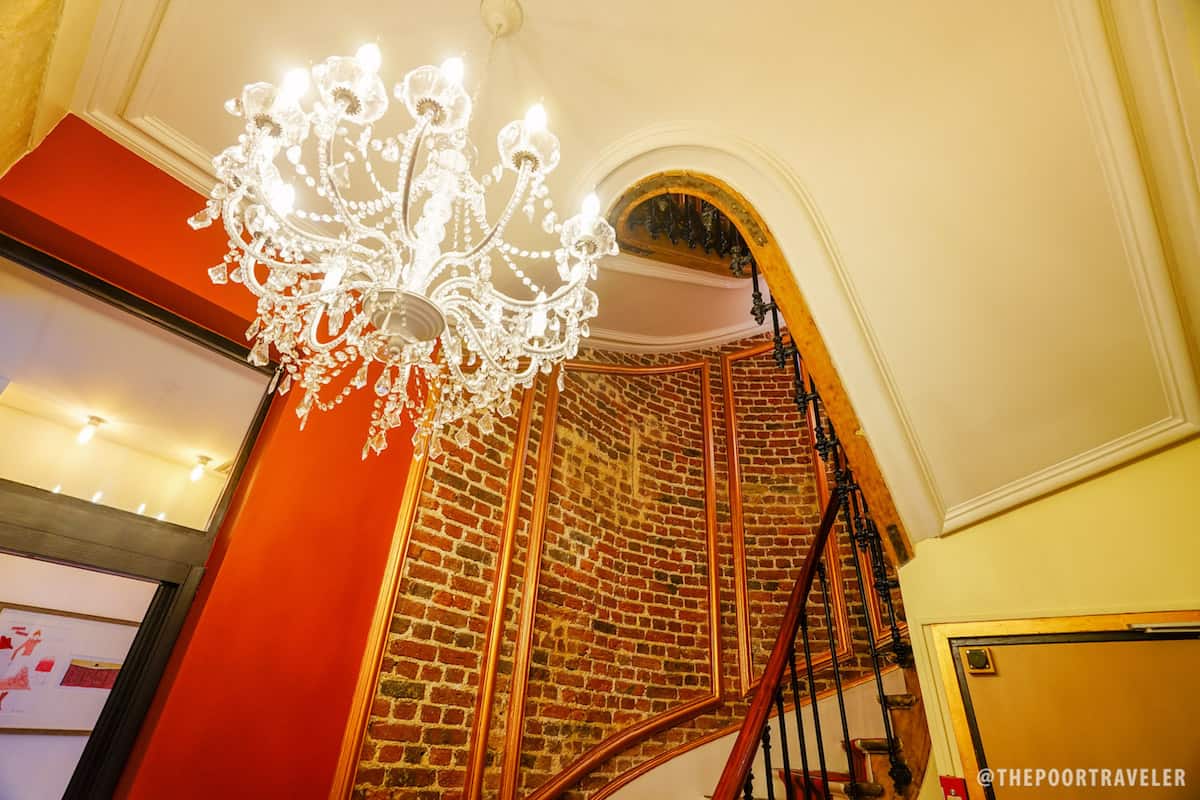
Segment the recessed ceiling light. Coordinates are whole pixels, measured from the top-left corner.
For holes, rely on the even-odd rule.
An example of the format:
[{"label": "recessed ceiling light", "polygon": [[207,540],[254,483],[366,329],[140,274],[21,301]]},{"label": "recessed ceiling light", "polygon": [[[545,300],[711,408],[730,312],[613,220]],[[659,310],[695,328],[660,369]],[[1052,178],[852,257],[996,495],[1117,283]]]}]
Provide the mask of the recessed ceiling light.
[{"label": "recessed ceiling light", "polygon": [[102,499],[103,495],[103,491],[96,491],[91,498],[91,502],[98,503]]},{"label": "recessed ceiling light", "polygon": [[210,463],[211,459],[209,456],[203,455],[198,455],[196,458],[197,462],[190,472],[190,478],[193,482],[198,481],[203,477],[205,471],[205,467]]},{"label": "recessed ceiling light", "polygon": [[105,420],[97,416],[89,416],[87,422],[77,435],[77,444],[84,445],[91,441],[100,425],[104,424]]}]

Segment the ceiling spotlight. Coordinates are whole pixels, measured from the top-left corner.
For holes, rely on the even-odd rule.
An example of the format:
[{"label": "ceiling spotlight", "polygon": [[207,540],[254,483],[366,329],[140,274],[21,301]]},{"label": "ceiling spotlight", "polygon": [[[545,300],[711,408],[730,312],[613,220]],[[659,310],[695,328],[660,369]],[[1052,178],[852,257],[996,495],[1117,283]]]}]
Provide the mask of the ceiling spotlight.
[{"label": "ceiling spotlight", "polygon": [[165,512],[160,512],[156,515],[156,519],[160,521],[164,521],[166,520],[166,516]]},{"label": "ceiling spotlight", "polygon": [[91,499],[91,503],[98,503],[102,499],[103,495],[103,491],[96,491],[93,495]]},{"label": "ceiling spotlight", "polygon": [[211,458],[205,455],[198,455],[196,464],[192,469],[189,477],[193,482],[198,481],[203,477],[206,465],[210,463]]},{"label": "ceiling spotlight", "polygon": [[57,484],[53,487],[52,491],[55,495],[56,494],[60,493],[62,489],[61,484]]},{"label": "ceiling spotlight", "polygon": [[100,425],[104,424],[105,420],[97,416],[88,416],[87,424],[81,429],[77,435],[77,444],[84,445],[91,441]]},{"label": "ceiling spotlight", "polygon": [[144,514],[147,505],[143,502],[137,508],[136,513],[140,515]]}]

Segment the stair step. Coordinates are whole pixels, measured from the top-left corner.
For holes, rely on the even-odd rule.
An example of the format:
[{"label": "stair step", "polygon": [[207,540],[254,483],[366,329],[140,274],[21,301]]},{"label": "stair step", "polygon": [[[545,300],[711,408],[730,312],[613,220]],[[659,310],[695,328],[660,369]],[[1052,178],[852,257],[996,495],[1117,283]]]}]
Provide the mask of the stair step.
[{"label": "stair step", "polygon": [[[851,785],[848,774],[828,771],[829,791],[834,798],[850,798],[881,797],[886,793],[882,784],[868,781],[856,781]],[[816,799],[822,797],[821,791],[823,783],[819,772],[809,771],[807,781],[802,771],[792,770],[793,784],[796,789],[798,800]],[[808,790],[807,799],[805,792],[806,786]]]},{"label": "stair step", "polygon": [[[861,752],[869,754],[885,754],[889,753],[889,741],[885,738],[860,738],[851,740],[852,747]],[[898,752],[902,751],[902,743],[897,737],[896,742],[896,747]]]},{"label": "stair step", "polygon": [[919,698],[915,694],[904,693],[900,694],[891,694],[885,696],[886,706],[890,709],[905,709],[914,707],[917,703]]},{"label": "stair step", "polygon": [[885,793],[885,788],[879,783],[858,781],[853,785],[857,788],[857,792],[853,793],[850,790],[850,784],[846,783],[835,783],[831,782],[830,790],[833,797],[859,798],[868,797],[882,797]]}]

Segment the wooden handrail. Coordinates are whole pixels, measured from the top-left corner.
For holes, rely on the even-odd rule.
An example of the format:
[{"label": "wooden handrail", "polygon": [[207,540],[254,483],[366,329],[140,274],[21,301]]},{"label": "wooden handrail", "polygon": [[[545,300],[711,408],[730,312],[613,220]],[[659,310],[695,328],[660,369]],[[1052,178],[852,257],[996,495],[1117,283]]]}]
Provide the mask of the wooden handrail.
[{"label": "wooden handrail", "polygon": [[742,791],[759,745],[759,741],[772,709],[775,694],[783,678],[791,649],[799,628],[819,562],[824,554],[824,548],[842,505],[842,490],[835,487],[831,493],[811,548],[790,594],[778,635],[747,714],[713,795],[713,800],[735,800]]}]

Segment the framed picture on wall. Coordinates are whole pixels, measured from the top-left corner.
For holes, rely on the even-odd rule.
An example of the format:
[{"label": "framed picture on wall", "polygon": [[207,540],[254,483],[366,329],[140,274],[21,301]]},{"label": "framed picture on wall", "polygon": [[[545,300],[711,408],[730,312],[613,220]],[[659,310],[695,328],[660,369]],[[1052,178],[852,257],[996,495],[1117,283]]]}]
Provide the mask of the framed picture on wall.
[{"label": "framed picture on wall", "polygon": [[0,733],[50,733],[86,735],[91,732],[106,702],[138,629],[138,623],[7,603],[0,599]]}]

